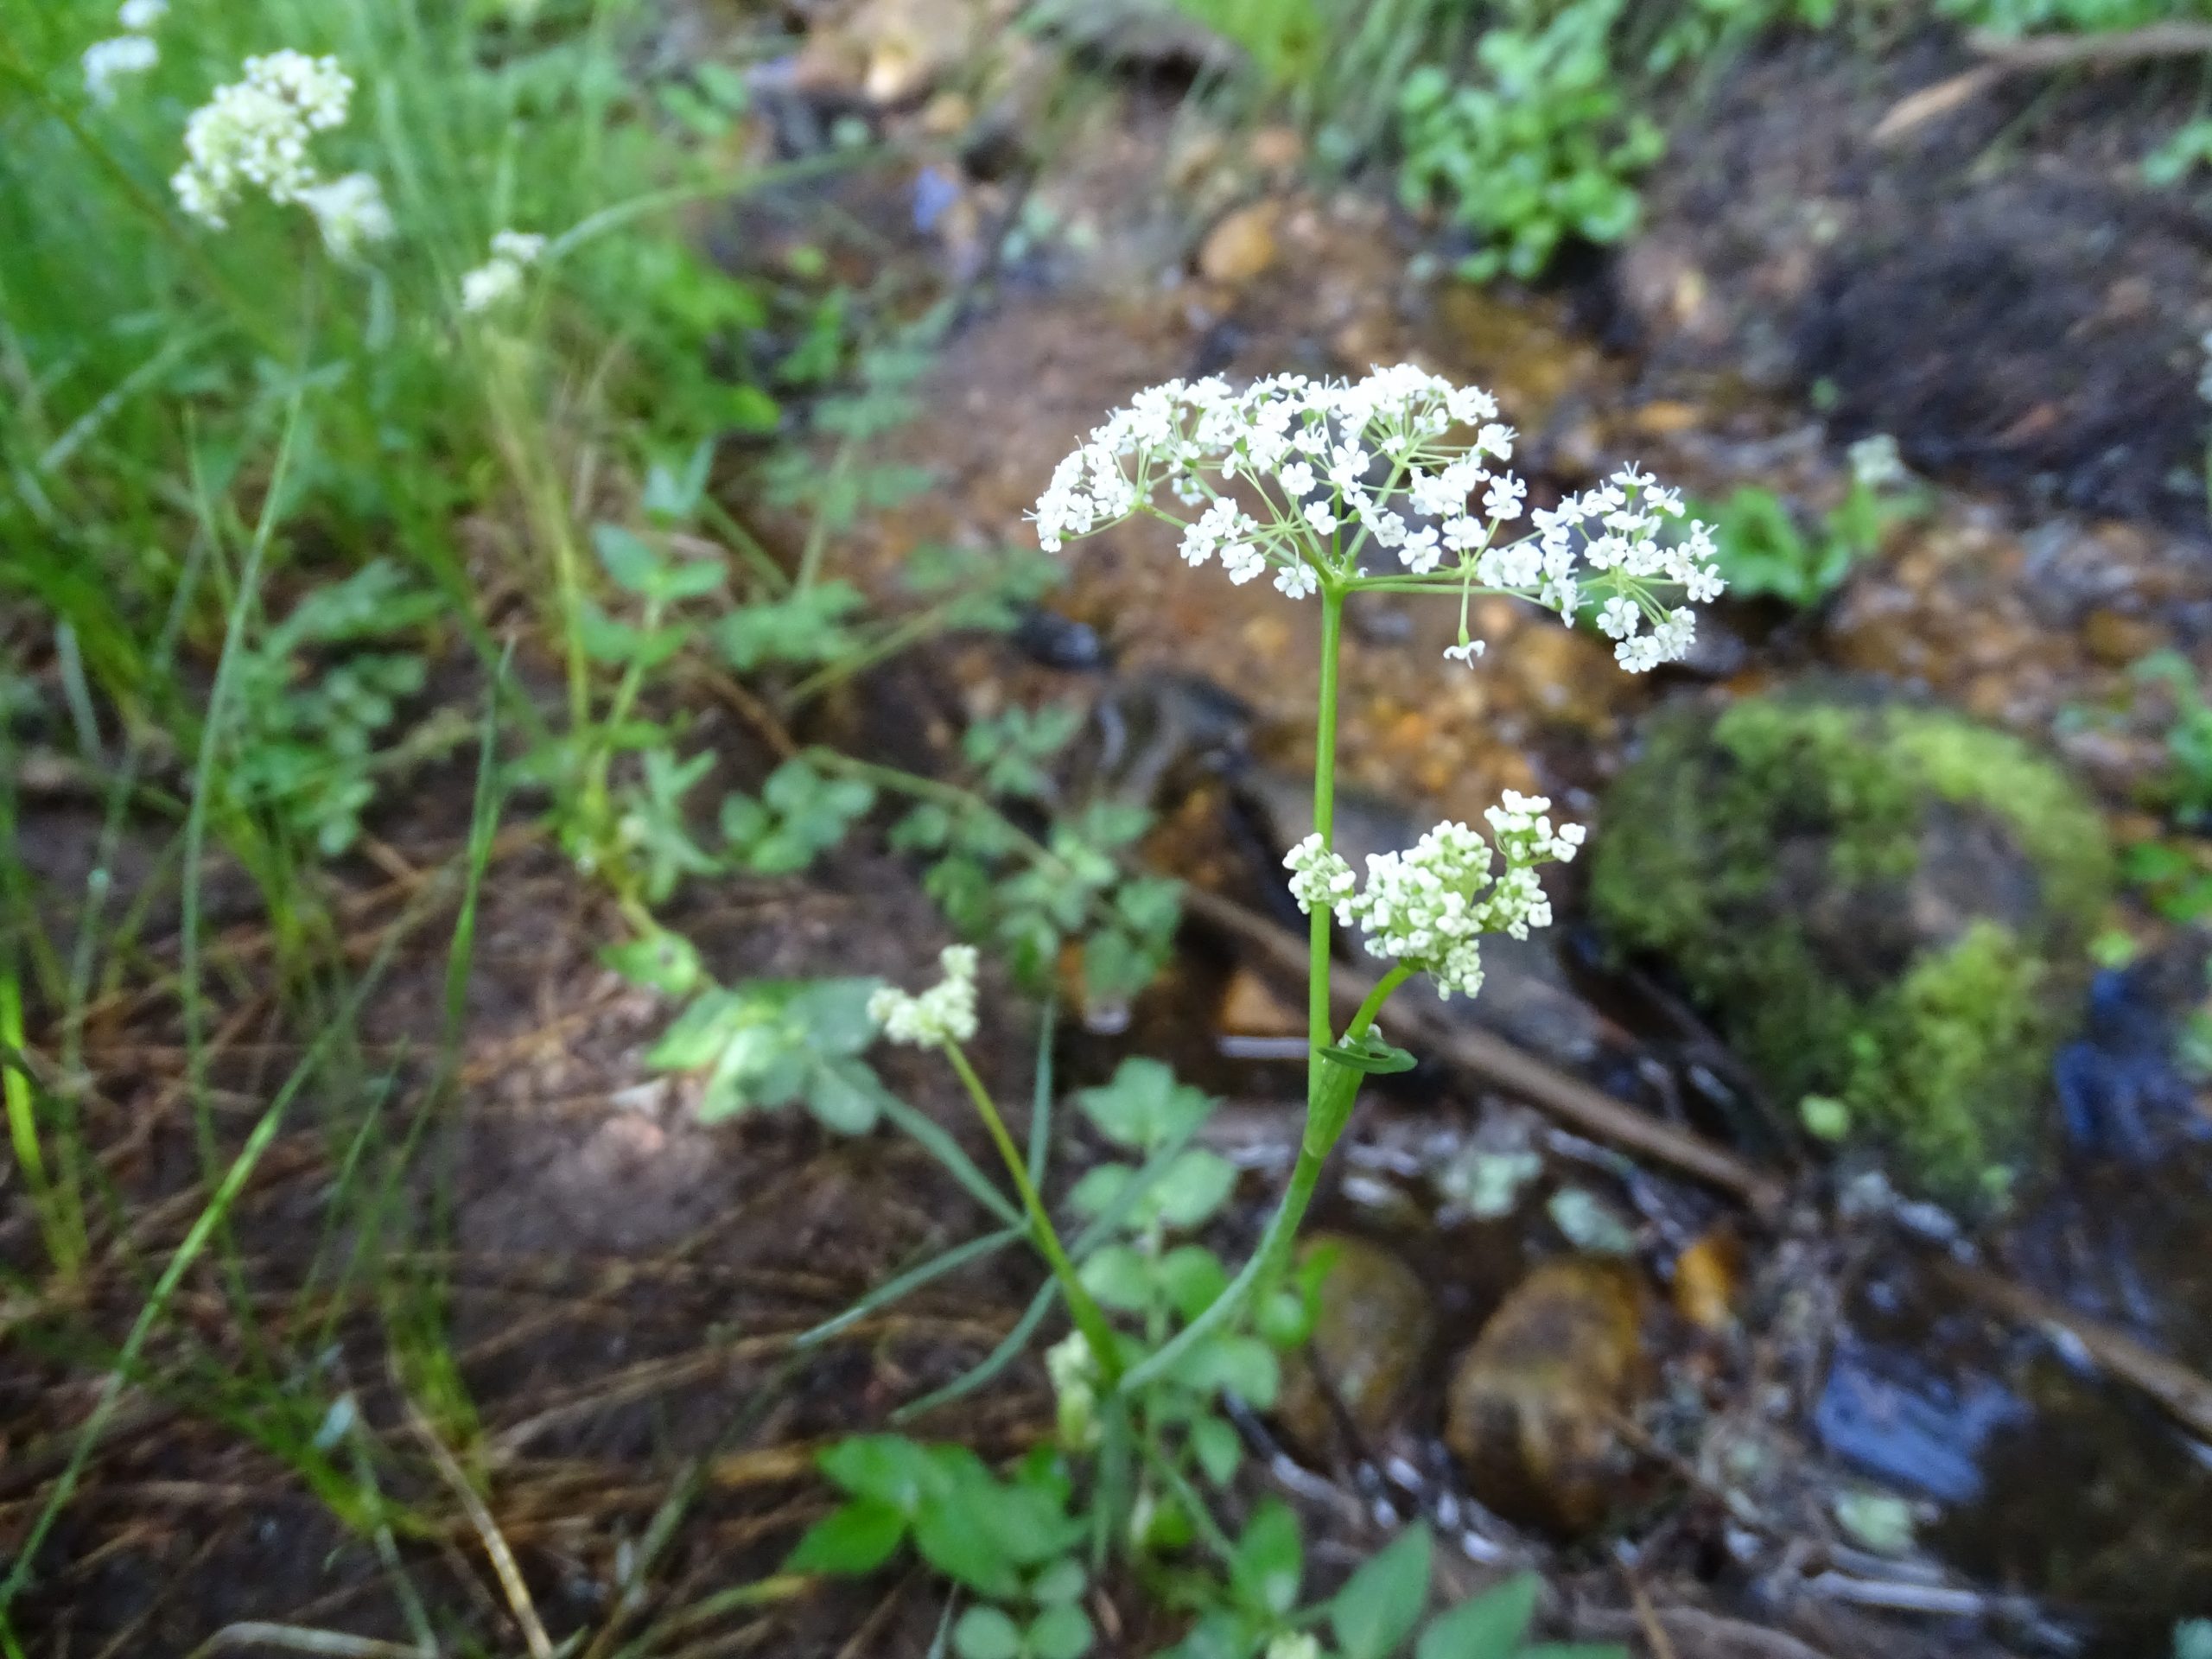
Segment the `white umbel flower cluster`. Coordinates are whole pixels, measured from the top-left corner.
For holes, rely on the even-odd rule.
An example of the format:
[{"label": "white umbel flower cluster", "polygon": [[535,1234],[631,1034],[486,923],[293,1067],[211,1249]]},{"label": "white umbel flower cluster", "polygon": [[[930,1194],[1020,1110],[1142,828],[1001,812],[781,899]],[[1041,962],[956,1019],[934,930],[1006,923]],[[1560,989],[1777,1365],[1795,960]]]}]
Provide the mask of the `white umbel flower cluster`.
[{"label": "white umbel flower cluster", "polygon": [[462,309],[472,315],[486,312],[509,301],[522,290],[526,269],[535,264],[544,254],[548,240],[541,235],[503,230],[492,238],[492,257],[483,265],[464,274],[461,283]]},{"label": "white umbel flower cluster", "polygon": [[916,995],[887,986],[872,995],[867,1011],[890,1041],[926,1047],[972,1039],[977,1029],[976,976],[979,957],[973,947],[956,945],[943,950],[938,959],[946,976],[939,983]]},{"label": "white umbel flower cluster", "polygon": [[367,245],[390,238],[395,228],[377,179],[363,172],[325,181],[308,154],[313,137],[345,123],[355,85],[336,60],[287,50],[245,60],[244,79],[221,87],[190,118],[184,136],[188,162],[171,181],[184,211],[214,229],[226,228],[228,213],[251,188],[279,204],[300,204],[314,215],[327,246],[338,257],[352,259]]},{"label": "white umbel flower cluster", "polygon": [[[1523,517],[1528,486],[1507,468],[1516,439],[1491,395],[1401,364],[1349,383],[1275,375],[1238,391],[1220,378],[1166,383],[1140,393],[1059,464],[1033,517],[1046,551],[1145,512],[1183,526],[1182,556],[1195,567],[1217,558],[1232,582],[1244,583],[1268,571],[1286,595],[1302,598],[1326,582],[1354,588],[1370,578],[1363,559],[1372,550],[1401,567],[1373,581],[1469,594],[1478,588],[1540,601],[1571,621],[1586,607],[1617,601],[1610,627],[1623,665],[1638,671],[1687,653],[1695,626],[1688,606],[1721,591],[1709,528],[1686,523],[1681,497],[1631,468],[1530,518],[1535,533],[1507,541],[1500,533]],[[1463,628],[1452,656],[1466,662],[1479,650]],[[1162,489],[1197,517],[1185,518],[1159,504]]]},{"label": "white umbel flower cluster", "polygon": [[1441,995],[1477,994],[1483,982],[1479,944],[1484,934],[1503,932],[1518,938],[1552,921],[1551,908],[1535,870],[1541,862],[1571,861],[1586,837],[1581,825],[1551,823],[1548,799],[1508,791],[1486,814],[1492,841],[1456,820],[1440,823],[1407,851],[1370,855],[1363,886],[1346,861],[1314,835],[1291,849],[1283,862],[1293,873],[1288,887],[1303,912],[1325,906],[1344,926],[1359,925],[1369,953],[1430,976]]},{"label": "white umbel flower cluster", "polygon": [[108,105],[116,102],[118,81],[149,72],[159,63],[159,48],[150,34],[168,13],[168,0],[125,0],[118,16],[124,34],[93,43],[82,54],[81,63],[88,97],[97,105]]}]

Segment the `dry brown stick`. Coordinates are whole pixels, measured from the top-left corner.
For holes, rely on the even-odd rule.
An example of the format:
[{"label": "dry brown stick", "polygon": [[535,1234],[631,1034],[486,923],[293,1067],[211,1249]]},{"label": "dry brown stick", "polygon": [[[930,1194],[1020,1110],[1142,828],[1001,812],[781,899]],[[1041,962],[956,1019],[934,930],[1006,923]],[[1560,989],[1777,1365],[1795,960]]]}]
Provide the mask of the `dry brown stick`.
[{"label": "dry brown stick", "polygon": [[[1408,1032],[1452,1065],[1531,1103],[1590,1136],[1660,1162],[1730,1192],[1763,1216],[1778,1211],[1786,1195],[1781,1181],[1698,1135],[1652,1118],[1494,1035],[1442,1020],[1418,1005],[1399,1004],[1391,1008],[1387,1022],[1395,1033]],[[1186,887],[1184,901],[1190,911],[1258,950],[1286,972],[1306,972],[1308,944],[1258,913],[1218,895]],[[1332,969],[1332,998],[1343,1007],[1355,1007],[1376,982],[1375,976],[1339,963]]]},{"label": "dry brown stick", "polygon": [[453,1491],[476,1531],[504,1592],[533,1659],[551,1659],[553,1649],[513,1555],[489,1510],[448,1449],[399,1380],[395,1366],[393,1382],[399,1393],[410,1425],[430,1454],[435,1465]]},{"label": "dry brown stick", "polygon": [[2167,22],[2107,34],[2010,38],[1978,31],[1969,35],[1967,44],[1985,61],[1899,99],[1874,127],[1869,136],[1877,143],[1888,143],[1967,103],[2012,73],[2069,67],[2107,69],[2170,56],[2212,54],[2212,25]]},{"label": "dry brown stick", "polygon": [[2167,21],[2132,29],[2092,34],[2010,37],[1976,30],[1967,36],[1969,49],[2007,69],[2050,68],[2082,66],[2108,67],[2165,57],[2212,54],[2212,25]]},{"label": "dry brown stick", "polygon": [[2074,1340],[2107,1372],[2149,1395],[2190,1433],[2212,1441],[2212,1383],[2190,1367],[2151,1349],[2126,1333],[1986,1269],[1945,1257],[1936,1258],[1936,1273],[1956,1288],[1996,1312],[2021,1323],[2058,1330]]}]

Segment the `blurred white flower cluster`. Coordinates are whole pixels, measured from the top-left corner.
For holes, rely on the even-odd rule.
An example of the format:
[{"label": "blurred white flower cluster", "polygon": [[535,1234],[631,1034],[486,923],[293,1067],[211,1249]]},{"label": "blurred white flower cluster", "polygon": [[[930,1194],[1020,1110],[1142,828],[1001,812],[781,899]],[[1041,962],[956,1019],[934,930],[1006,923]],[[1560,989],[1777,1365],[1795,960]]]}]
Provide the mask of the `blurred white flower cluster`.
[{"label": "blurred white flower cluster", "polygon": [[976,987],[978,954],[973,947],[955,945],[942,950],[939,960],[946,977],[931,988],[915,995],[888,986],[874,993],[868,1005],[868,1013],[890,1041],[929,1048],[973,1039],[977,1028]]},{"label": "blurred white flower cluster", "polygon": [[118,16],[124,34],[95,42],[85,51],[80,60],[88,96],[94,103],[106,106],[115,102],[118,80],[149,72],[159,63],[159,48],[150,34],[168,13],[168,0],[125,0]]},{"label": "blurred white flower cluster", "polygon": [[1441,822],[1407,851],[1370,855],[1363,887],[1343,858],[1312,835],[1286,855],[1292,894],[1308,914],[1318,904],[1333,911],[1340,925],[1362,928],[1368,952],[1430,976],[1441,995],[1477,995],[1482,982],[1479,942],[1484,934],[1503,932],[1517,938],[1552,921],[1550,906],[1535,870],[1538,863],[1571,861],[1586,837],[1581,825],[1551,823],[1548,799],[1510,791],[1485,814],[1496,848],[1462,822]]},{"label": "blurred white flower cluster", "polygon": [[[1695,628],[1686,603],[1713,598],[1721,589],[1709,528],[1686,523],[1680,495],[1631,468],[1530,518],[1536,533],[1502,543],[1500,530],[1522,518],[1527,486],[1507,469],[1515,439],[1491,397],[1402,364],[1351,383],[1273,376],[1239,391],[1218,378],[1151,387],[1114,414],[1058,467],[1033,516],[1046,551],[1143,512],[1183,524],[1182,556],[1195,567],[1217,557],[1232,582],[1243,583],[1272,569],[1275,586],[1292,598],[1369,577],[1361,558],[1371,547],[1395,558],[1392,586],[1503,592],[1539,601],[1570,620],[1594,603],[1624,666],[1638,671],[1686,654]],[[1184,519],[1156,502],[1162,488],[1198,517]],[[1463,635],[1448,654],[1466,662],[1480,650]]]},{"label": "blurred white flower cluster", "polygon": [[364,172],[324,181],[308,154],[312,136],[344,124],[354,86],[335,59],[284,50],[246,60],[242,80],[222,86],[191,117],[184,136],[188,162],[171,181],[184,211],[215,229],[226,228],[228,211],[252,188],[278,204],[299,203],[313,214],[329,251],[341,258],[353,259],[365,245],[389,238],[394,226],[377,179]]},{"label": "blurred white flower cluster", "polygon": [[504,229],[492,238],[492,257],[483,265],[465,273],[461,283],[463,310],[478,315],[505,302],[521,291],[526,270],[543,256],[548,243],[543,236]]}]

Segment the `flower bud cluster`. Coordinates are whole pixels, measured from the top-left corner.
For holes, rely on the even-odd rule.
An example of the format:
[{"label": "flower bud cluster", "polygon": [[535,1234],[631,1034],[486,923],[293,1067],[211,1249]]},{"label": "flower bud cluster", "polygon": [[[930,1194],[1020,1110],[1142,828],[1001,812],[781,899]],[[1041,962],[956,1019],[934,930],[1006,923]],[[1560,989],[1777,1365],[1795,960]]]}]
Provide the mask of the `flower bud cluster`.
[{"label": "flower bud cluster", "polygon": [[[1370,575],[1361,558],[1370,548],[1395,558],[1393,585],[1490,589],[1540,601],[1572,621],[1587,604],[1599,605],[1622,664],[1638,671],[1686,654],[1694,632],[1691,613],[1656,591],[1676,588],[1693,603],[1721,590],[1709,528],[1672,524],[1685,514],[1679,495],[1630,468],[1550,510],[1532,514],[1535,534],[1501,542],[1501,531],[1522,518],[1528,486],[1506,468],[1516,440],[1491,396],[1401,364],[1352,383],[1275,375],[1238,391],[1220,378],[1172,382],[1141,391],[1058,465],[1033,516],[1046,551],[1143,512],[1183,525],[1182,557],[1195,567],[1217,559],[1238,584],[1272,570],[1276,587],[1293,598],[1316,593],[1324,582],[1355,586]],[[1198,516],[1185,518],[1158,504],[1163,492]],[[1469,661],[1479,646],[1464,638],[1450,654]]]},{"label": "flower bud cluster", "polygon": [[365,245],[387,239],[395,227],[376,178],[363,172],[325,181],[308,154],[313,136],[344,124],[355,86],[334,57],[316,58],[289,49],[245,60],[244,79],[220,87],[188,122],[184,140],[188,160],[171,182],[183,210],[214,229],[226,228],[228,213],[252,188],[276,203],[302,205],[314,215],[327,246],[338,257],[353,258]]},{"label": "flower bud cluster", "polygon": [[462,309],[473,315],[480,314],[506,302],[522,291],[525,270],[543,257],[548,244],[545,236],[503,229],[492,238],[492,257],[484,264],[464,274],[461,283]]},{"label": "flower bud cluster", "polygon": [[160,53],[150,34],[167,14],[168,0],[124,0],[118,16],[124,34],[93,43],[82,54],[81,63],[88,97],[97,105],[106,105],[115,102],[118,80],[149,72],[159,63]]},{"label": "flower bud cluster", "polygon": [[867,1012],[890,1041],[926,1047],[972,1039],[977,1029],[976,975],[979,957],[974,947],[956,945],[941,951],[939,960],[946,978],[917,995],[887,986],[873,994]]},{"label": "flower bud cluster", "polygon": [[1283,861],[1292,872],[1290,892],[1307,914],[1318,905],[1332,909],[1341,925],[1361,927],[1369,953],[1430,976],[1441,995],[1477,995],[1482,982],[1479,942],[1484,934],[1503,932],[1517,938],[1552,922],[1551,908],[1535,870],[1541,862],[1571,861],[1586,837],[1581,825],[1551,823],[1548,799],[1509,792],[1486,813],[1491,841],[1459,822],[1441,822],[1407,851],[1370,855],[1363,885],[1344,860],[1313,835],[1291,850]]}]

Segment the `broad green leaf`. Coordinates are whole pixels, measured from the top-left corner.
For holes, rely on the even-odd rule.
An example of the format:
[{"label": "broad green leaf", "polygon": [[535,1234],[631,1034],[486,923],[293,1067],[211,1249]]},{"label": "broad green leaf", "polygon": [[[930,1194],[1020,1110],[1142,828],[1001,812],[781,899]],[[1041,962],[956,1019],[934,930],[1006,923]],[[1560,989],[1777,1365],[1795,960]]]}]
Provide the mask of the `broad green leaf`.
[{"label": "broad green leaf", "polygon": [[690,1070],[707,1064],[719,1057],[747,1007],[741,990],[719,988],[707,991],[680,1014],[646,1056],[646,1064],[658,1070]]},{"label": "broad green leaf", "polygon": [[1013,1659],[1022,1651],[1021,1632],[1013,1619],[999,1607],[978,1605],[969,1608],[957,1623],[952,1632],[952,1645],[960,1659]]},{"label": "broad green leaf", "polygon": [[1202,1471],[1217,1487],[1226,1487],[1243,1460],[1243,1440],[1233,1424],[1220,1417],[1201,1416],[1191,1424],[1189,1432],[1191,1448]]},{"label": "broad green leaf", "polygon": [[1281,1500],[1269,1497],[1258,1503],[1238,1541],[1230,1567],[1231,1591],[1239,1604],[1253,1611],[1278,1619],[1296,1605],[1303,1578],[1302,1541],[1295,1513]]},{"label": "broad green leaf", "polygon": [[1124,1060],[1106,1086],[1078,1091],[1077,1103],[1102,1135],[1117,1144],[1148,1152],[1195,1129],[1213,1110],[1213,1102],[1199,1090],[1179,1084],[1170,1068],[1156,1060],[1136,1056]]},{"label": "broad green leaf", "polygon": [[1080,1561],[1071,1555],[1051,1563],[1033,1580],[1030,1588],[1031,1599],[1041,1605],[1052,1605],[1075,1601],[1081,1596],[1087,1581],[1087,1574]]},{"label": "broad green leaf", "polygon": [[982,1517],[969,1503],[940,1502],[927,1505],[913,1521],[914,1544],[927,1561],[939,1572],[984,1596],[1010,1600],[1021,1588],[1016,1566],[982,1524]]},{"label": "broad green leaf", "polygon": [[1098,1164],[1082,1176],[1069,1192],[1068,1203],[1079,1215],[1098,1216],[1115,1204],[1137,1172],[1130,1166],[1116,1163]]},{"label": "broad green leaf", "polygon": [[591,537],[601,565],[619,587],[641,596],[653,594],[664,564],[660,555],[636,534],[617,524],[601,524],[594,525]]},{"label": "broad green leaf", "polygon": [[1356,1571],[1330,1604],[1329,1617],[1344,1659],[1383,1659],[1399,1646],[1425,1611],[1428,1590],[1433,1540],[1426,1523],[1416,1523]]},{"label": "broad green leaf", "polygon": [[857,1054],[870,1046],[876,1037],[875,1025],[867,1012],[868,1002],[883,982],[868,976],[848,976],[805,982],[793,995],[788,1007],[791,1016],[804,1026],[810,1040],[823,1053],[840,1056]]},{"label": "broad green leaf", "polygon": [[681,935],[664,931],[601,950],[601,961],[630,982],[676,996],[686,995],[696,988],[704,972],[696,947]]},{"label": "broad green leaf", "polygon": [[1159,1262],[1158,1276],[1170,1303],[1179,1316],[1188,1321],[1216,1300],[1230,1282],[1227,1270],[1214,1252],[1201,1245],[1185,1244],[1167,1252]]},{"label": "broad green leaf", "polygon": [[1236,1169],[1224,1157],[1203,1147],[1185,1151],[1167,1170],[1146,1200],[1170,1226],[1192,1227],[1211,1217],[1229,1197],[1236,1181]]},{"label": "broad green leaf", "polygon": [[1429,1624],[1416,1645],[1416,1659],[1512,1659],[1531,1619],[1541,1589],[1541,1580],[1533,1573],[1522,1573],[1447,1611]]},{"label": "broad green leaf", "polygon": [[893,1554],[906,1534],[906,1518],[897,1507],[879,1498],[863,1497],[842,1505],[810,1528],[783,1566],[783,1572],[861,1575],[874,1570]]},{"label": "broad green leaf", "polygon": [[1078,1274],[1083,1284],[1102,1304],[1120,1312],[1141,1313],[1152,1304],[1154,1287],[1151,1265],[1138,1250],[1124,1243],[1102,1248],[1084,1262]]},{"label": "broad green leaf", "polygon": [[1272,1350],[1255,1338],[1241,1336],[1214,1336],[1198,1343],[1176,1363],[1172,1373],[1181,1384],[1203,1393],[1222,1390],[1231,1392],[1255,1409],[1265,1410],[1273,1406],[1280,1387],[1280,1367]]},{"label": "broad green leaf", "polygon": [[855,1496],[878,1500],[911,1519],[927,1501],[944,1493],[950,1483],[929,1449],[901,1436],[880,1434],[849,1438],[823,1451],[817,1461],[824,1474],[841,1489]]},{"label": "broad green leaf", "polygon": [[805,1087],[805,1102],[811,1114],[826,1127],[841,1135],[862,1135],[874,1128],[880,1115],[879,1097],[874,1073],[861,1060],[842,1056],[817,1065]]}]

